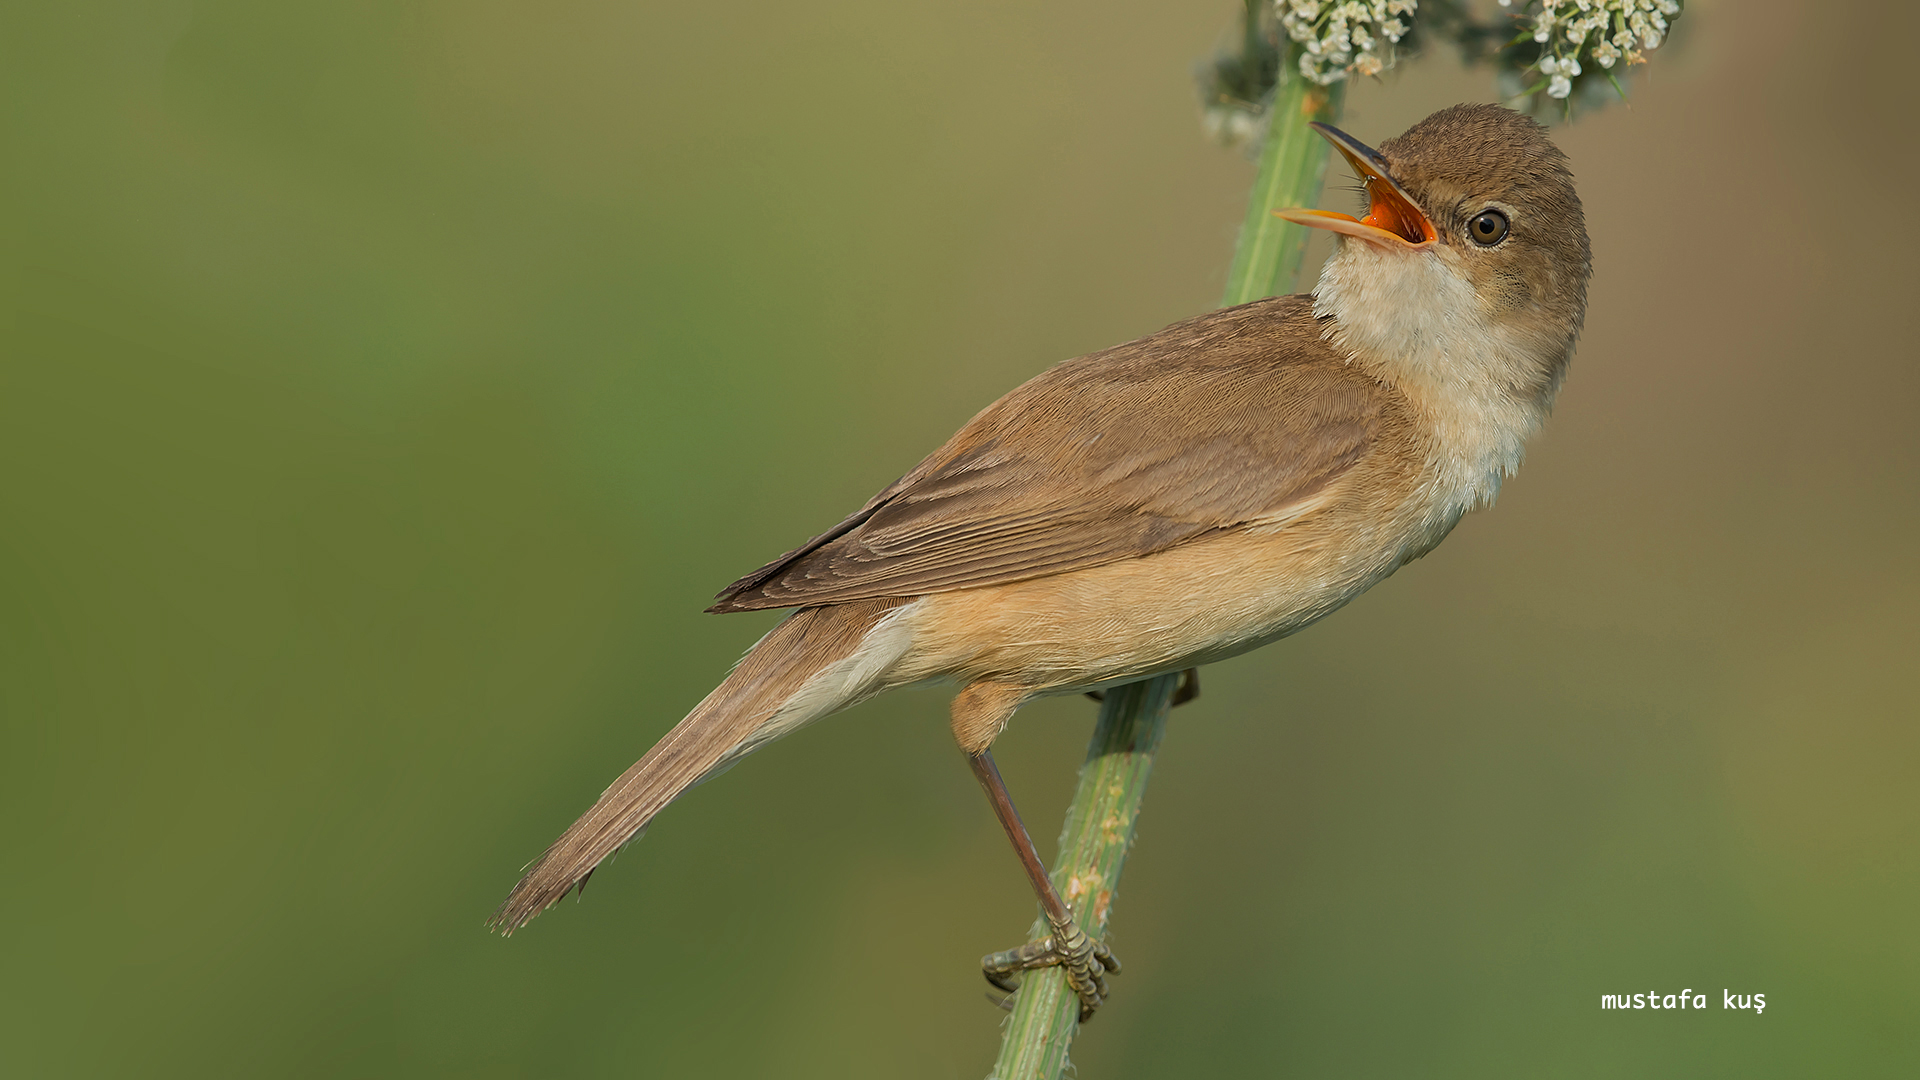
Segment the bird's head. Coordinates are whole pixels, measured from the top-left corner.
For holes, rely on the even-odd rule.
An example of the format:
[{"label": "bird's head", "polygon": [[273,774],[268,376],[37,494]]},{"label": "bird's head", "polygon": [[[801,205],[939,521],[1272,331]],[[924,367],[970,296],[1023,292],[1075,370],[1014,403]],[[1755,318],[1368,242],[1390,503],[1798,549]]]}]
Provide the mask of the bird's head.
[{"label": "bird's head", "polygon": [[1281,210],[1277,214],[1299,224],[1331,230],[1343,237],[1315,289],[1317,315],[1330,316],[1329,339],[1397,381],[1455,383],[1464,379],[1488,381],[1514,396],[1549,403],[1563,374],[1584,315],[1590,256],[1582,210],[1565,157],[1535,120],[1494,105],[1459,105],[1436,113],[1374,150],[1329,125],[1313,125],[1347,158],[1364,185],[1367,210],[1362,218],[1324,210]]}]

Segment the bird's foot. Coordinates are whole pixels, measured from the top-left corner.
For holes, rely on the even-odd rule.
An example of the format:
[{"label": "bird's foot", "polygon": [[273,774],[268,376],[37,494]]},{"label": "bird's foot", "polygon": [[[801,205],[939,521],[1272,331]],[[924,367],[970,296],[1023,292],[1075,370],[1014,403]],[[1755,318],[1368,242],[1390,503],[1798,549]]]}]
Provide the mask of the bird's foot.
[{"label": "bird's foot", "polygon": [[[1190,668],[1181,672],[1181,679],[1170,702],[1169,707],[1177,707],[1195,699],[1201,694],[1197,668]],[[1087,691],[1085,696],[1097,702],[1104,702],[1104,691]]]},{"label": "bird's foot", "polygon": [[1059,965],[1065,969],[1069,985],[1080,1000],[1079,1021],[1085,1023],[1108,994],[1106,974],[1120,974],[1121,965],[1108,946],[1091,938],[1070,921],[1063,926],[1055,925],[1053,935],[1007,951],[991,954],[982,958],[983,974],[989,983],[1010,994],[1019,989],[1021,972]]},{"label": "bird's foot", "polygon": [[1194,700],[1200,696],[1200,685],[1197,668],[1189,668],[1182,672],[1181,679],[1170,702],[1170,707],[1178,707]]}]

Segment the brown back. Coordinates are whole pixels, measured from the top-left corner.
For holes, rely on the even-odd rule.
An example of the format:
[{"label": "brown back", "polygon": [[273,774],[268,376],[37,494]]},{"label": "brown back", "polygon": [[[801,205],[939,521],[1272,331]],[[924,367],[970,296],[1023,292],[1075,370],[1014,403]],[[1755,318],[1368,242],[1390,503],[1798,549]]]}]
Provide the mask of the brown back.
[{"label": "brown back", "polygon": [[1017,581],[1146,555],[1210,533],[1280,516],[1347,471],[1374,449],[1391,391],[1348,364],[1322,341],[1309,296],[1287,296],[1209,313],[1141,339],[1057,365],[986,408],[933,455],[834,528],[727,587],[710,611],[723,612],[919,595]]}]

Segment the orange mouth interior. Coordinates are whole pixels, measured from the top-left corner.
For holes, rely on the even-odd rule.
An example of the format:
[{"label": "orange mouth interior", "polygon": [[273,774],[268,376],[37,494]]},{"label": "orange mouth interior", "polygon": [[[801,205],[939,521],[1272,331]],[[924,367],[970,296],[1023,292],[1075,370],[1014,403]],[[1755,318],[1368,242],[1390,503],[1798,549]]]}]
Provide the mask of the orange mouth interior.
[{"label": "orange mouth interior", "polygon": [[1348,214],[1316,209],[1288,209],[1274,211],[1276,215],[1297,224],[1324,229],[1402,249],[1423,250],[1438,242],[1437,231],[1432,223],[1382,167],[1356,150],[1373,153],[1357,143],[1349,147],[1350,138],[1330,128],[1314,125],[1344,156],[1365,185],[1369,199],[1369,209],[1366,217],[1357,219]]},{"label": "orange mouth interior", "polygon": [[1436,230],[1425,214],[1399,193],[1397,186],[1385,178],[1362,173],[1370,201],[1369,213],[1358,221],[1362,224],[1392,233],[1411,244],[1416,245],[1438,240]]}]

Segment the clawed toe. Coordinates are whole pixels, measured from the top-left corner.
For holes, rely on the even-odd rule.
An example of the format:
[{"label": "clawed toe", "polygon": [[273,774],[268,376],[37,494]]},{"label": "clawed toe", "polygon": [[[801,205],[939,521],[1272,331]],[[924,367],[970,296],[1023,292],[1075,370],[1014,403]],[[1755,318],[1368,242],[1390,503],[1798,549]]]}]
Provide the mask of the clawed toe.
[{"label": "clawed toe", "polygon": [[1016,992],[1020,985],[1019,974],[1026,971],[1061,964],[1063,960],[1055,948],[1053,938],[1049,937],[1030,942],[1017,948],[984,956],[981,962],[984,977],[993,986],[1010,994]]},{"label": "clawed toe", "polygon": [[982,957],[982,973],[990,984],[1010,994],[1018,990],[1022,972],[1053,966],[1064,967],[1071,988],[1081,1002],[1079,1020],[1086,1022],[1108,994],[1106,975],[1120,973],[1121,965],[1108,946],[1089,937],[1076,926],[1070,924],[1063,930],[1057,929],[1054,935],[1002,952]]}]

